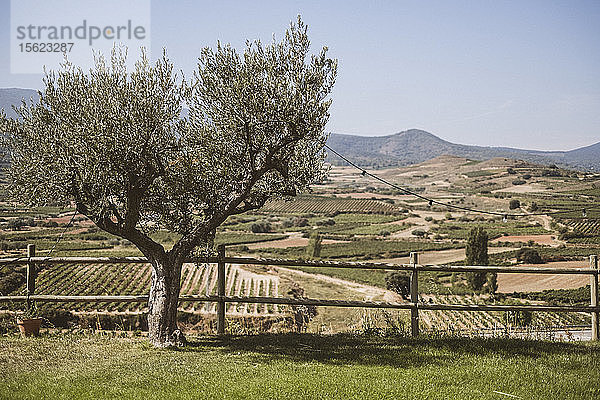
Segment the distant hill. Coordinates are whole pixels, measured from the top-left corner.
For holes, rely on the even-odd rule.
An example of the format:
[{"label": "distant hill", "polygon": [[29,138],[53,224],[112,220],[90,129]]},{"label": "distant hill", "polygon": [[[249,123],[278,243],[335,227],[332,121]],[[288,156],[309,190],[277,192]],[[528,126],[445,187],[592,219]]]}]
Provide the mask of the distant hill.
[{"label": "distant hill", "polygon": [[[569,151],[558,151],[550,152],[502,147],[488,147],[457,144],[446,141],[428,132],[422,130],[413,129],[387,136],[374,136],[370,137],[353,135],[331,134],[328,141],[328,145],[340,153],[362,166],[379,167],[404,166],[422,162],[443,155],[452,155],[477,160],[484,160],[499,157],[524,160],[540,164],[555,164],[565,167],[583,170],[591,170],[600,171],[600,142],[593,145]],[[343,160],[331,153],[327,157],[333,164],[344,165]]]},{"label": "distant hill", "polygon": [[[600,171],[600,142],[593,145],[569,151],[548,152],[501,147],[492,147],[474,146],[451,143],[423,130],[413,129],[387,136],[363,136],[336,134],[331,134],[328,144],[337,151],[363,166],[378,167],[403,166],[419,163],[443,155],[451,155],[479,160],[485,160],[497,157],[501,157],[524,160],[541,164],[556,164],[561,166],[575,169]],[[8,117],[16,117],[11,105],[19,105],[22,99],[38,98],[37,91],[30,89],[8,88],[0,88],[0,108],[4,109]],[[328,160],[335,164],[343,165],[343,161],[333,154],[329,154]],[[182,116],[187,115],[187,110],[183,111]]]}]

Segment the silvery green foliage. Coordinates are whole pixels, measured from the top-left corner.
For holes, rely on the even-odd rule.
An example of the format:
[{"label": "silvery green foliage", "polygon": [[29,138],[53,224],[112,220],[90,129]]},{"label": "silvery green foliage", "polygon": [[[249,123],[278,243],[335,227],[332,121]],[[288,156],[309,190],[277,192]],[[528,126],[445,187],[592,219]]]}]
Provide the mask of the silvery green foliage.
[{"label": "silvery green foliage", "polygon": [[[227,216],[259,208],[267,199],[295,195],[323,176],[324,145],[326,138],[324,127],[328,119],[329,95],[335,80],[337,62],[326,57],[326,49],[308,59],[309,43],[305,25],[299,20],[287,30],[284,40],[263,46],[259,41],[248,43],[242,55],[226,44],[202,50],[196,72],[189,82],[178,78],[165,54],[154,65],[143,55],[131,73],[125,67],[126,54],[120,49],[114,49],[110,61],[98,56],[94,70],[86,72],[67,62],[60,71],[47,73],[39,104],[24,105],[18,109],[19,121],[1,118],[11,155],[10,192],[19,200],[31,205],[75,201],[78,210],[103,229],[130,240],[146,254],[165,251],[148,237],[143,227],[164,228],[184,235],[172,250],[184,256],[194,247],[207,242]],[[181,118],[183,103],[189,107],[189,118]]]}]

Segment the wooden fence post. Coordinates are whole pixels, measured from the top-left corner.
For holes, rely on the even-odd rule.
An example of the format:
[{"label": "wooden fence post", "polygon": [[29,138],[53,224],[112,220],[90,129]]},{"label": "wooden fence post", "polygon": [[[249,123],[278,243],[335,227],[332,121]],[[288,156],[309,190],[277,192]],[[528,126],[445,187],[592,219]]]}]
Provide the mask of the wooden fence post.
[{"label": "wooden fence post", "polygon": [[[34,295],[35,291],[35,281],[37,276],[37,272],[36,267],[34,263],[28,260],[26,274],[26,280],[27,304],[28,310],[34,304],[29,298],[29,296]],[[27,258],[35,257],[36,251],[35,244],[27,244]]]},{"label": "wooden fence post", "polygon": [[411,302],[415,305],[411,310],[411,333],[413,337],[417,337],[419,334],[419,318],[417,304],[418,306],[418,272],[416,266],[418,263],[418,253],[414,252],[410,252],[410,263],[413,268],[411,275],[410,282],[410,292]]},{"label": "wooden fence post", "polygon": [[217,334],[222,336],[225,332],[225,306],[226,306],[224,298],[225,296],[225,264],[224,260],[225,256],[225,245],[218,245],[218,273],[217,282],[218,294],[219,300],[217,304]]},{"label": "wooden fence post", "polygon": [[[593,274],[590,279],[591,281],[590,287],[591,303],[590,303],[592,307],[598,306],[599,295],[598,290],[598,281],[599,279],[598,274]],[[596,341],[599,340],[600,329],[599,322],[600,324],[599,312],[594,310],[591,314],[592,332],[591,330],[592,340]],[[593,269],[598,270],[598,255],[590,255],[590,267]]]}]

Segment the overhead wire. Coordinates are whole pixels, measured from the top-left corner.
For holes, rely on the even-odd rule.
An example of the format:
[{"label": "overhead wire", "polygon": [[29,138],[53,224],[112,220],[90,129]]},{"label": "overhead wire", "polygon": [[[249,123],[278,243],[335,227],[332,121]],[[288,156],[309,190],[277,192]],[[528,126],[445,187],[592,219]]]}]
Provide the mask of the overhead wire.
[{"label": "overhead wire", "polygon": [[369,172],[335,150],[326,144],[323,146],[329,150],[351,166],[360,171],[362,176],[368,176],[386,185],[394,188],[414,197],[427,201],[430,208],[434,204],[454,209],[470,212],[497,216],[501,216],[505,220],[510,217],[511,218],[538,216],[547,216],[577,212],[581,212],[584,218],[586,217],[588,211],[600,209],[600,208],[592,208],[588,207],[582,208],[556,211],[531,213],[522,213],[518,214],[505,212],[481,210],[469,207],[466,207],[444,202],[422,195],[414,191],[390,182],[379,176]]}]

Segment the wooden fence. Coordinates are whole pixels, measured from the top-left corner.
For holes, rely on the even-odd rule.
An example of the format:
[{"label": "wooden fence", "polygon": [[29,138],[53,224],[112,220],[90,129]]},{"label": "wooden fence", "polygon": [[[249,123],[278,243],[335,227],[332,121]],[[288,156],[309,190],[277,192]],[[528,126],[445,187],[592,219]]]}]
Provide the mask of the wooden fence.
[{"label": "wooden fence", "polygon": [[[592,340],[598,340],[600,331],[600,313],[598,283],[598,255],[589,256],[590,268],[565,269],[541,267],[465,266],[422,265],[418,263],[418,253],[410,253],[410,264],[366,263],[294,260],[239,257],[226,257],[225,246],[220,245],[217,257],[193,258],[186,261],[192,263],[208,263],[217,264],[217,296],[181,295],[179,300],[190,302],[217,302],[217,334],[225,333],[225,317],[226,303],[252,303],[282,305],[303,305],[392,309],[403,309],[411,311],[411,335],[419,336],[419,310],[474,311],[538,311],[561,312],[591,312],[592,332]],[[225,264],[235,264],[302,267],[325,267],[355,269],[404,271],[410,271],[410,302],[404,303],[301,298],[242,296],[226,296],[225,287]],[[419,302],[418,276],[420,271],[449,272],[476,272],[521,273],[564,275],[590,275],[590,305],[535,305],[435,304]],[[0,267],[7,265],[27,265],[27,295],[17,296],[0,296],[0,302],[16,301],[39,302],[117,302],[140,303],[149,301],[147,295],[139,295],[64,296],[58,295],[35,295],[35,280],[40,265],[72,263],[91,264],[105,263],[109,264],[148,263],[147,258],[140,257],[35,257],[35,245],[29,245],[27,257],[0,259]]]}]

